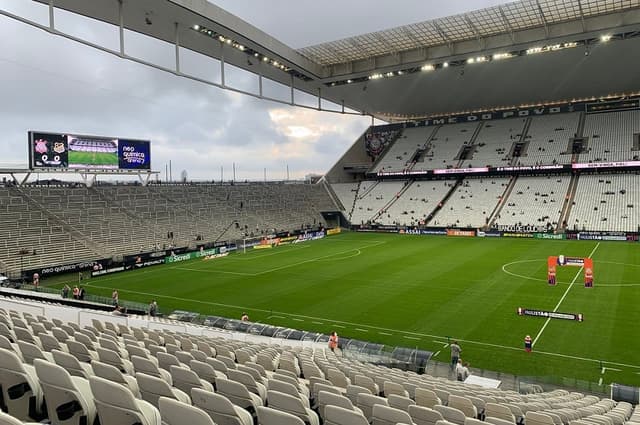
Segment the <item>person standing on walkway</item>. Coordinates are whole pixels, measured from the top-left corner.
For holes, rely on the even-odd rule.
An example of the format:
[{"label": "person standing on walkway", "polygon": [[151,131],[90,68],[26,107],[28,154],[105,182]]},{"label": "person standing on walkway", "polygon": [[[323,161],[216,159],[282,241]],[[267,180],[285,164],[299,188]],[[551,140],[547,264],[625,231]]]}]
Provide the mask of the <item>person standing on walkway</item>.
[{"label": "person standing on walkway", "polygon": [[457,341],[453,340],[450,346],[451,354],[451,370],[455,370],[456,367],[459,359],[460,359],[460,354],[462,351],[460,346]]},{"label": "person standing on walkway", "polygon": [[332,332],[329,338],[328,345],[331,351],[334,352],[335,352],[335,350],[338,346],[338,337],[336,331]]}]

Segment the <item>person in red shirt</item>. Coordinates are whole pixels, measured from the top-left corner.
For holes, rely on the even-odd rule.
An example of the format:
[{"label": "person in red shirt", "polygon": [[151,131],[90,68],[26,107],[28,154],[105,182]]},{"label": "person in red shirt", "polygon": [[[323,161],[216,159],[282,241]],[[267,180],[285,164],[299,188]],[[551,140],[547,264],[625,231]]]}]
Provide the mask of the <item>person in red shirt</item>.
[{"label": "person in red shirt", "polygon": [[331,351],[334,352],[338,345],[338,337],[336,331],[332,332],[329,338],[328,345]]}]

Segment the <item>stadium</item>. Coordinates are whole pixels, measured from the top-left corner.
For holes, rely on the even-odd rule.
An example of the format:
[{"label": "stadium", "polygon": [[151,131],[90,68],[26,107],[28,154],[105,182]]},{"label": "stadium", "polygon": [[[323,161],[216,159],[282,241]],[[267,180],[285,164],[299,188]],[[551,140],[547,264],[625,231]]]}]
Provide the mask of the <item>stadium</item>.
[{"label": "stadium", "polygon": [[[206,0],[33,0],[39,19],[0,3],[0,19],[114,57],[122,67],[130,63],[194,84],[297,110],[367,118],[371,124],[335,157],[321,176],[287,179],[251,179],[231,178],[209,166],[206,180],[172,179],[170,165],[161,170],[151,159],[167,148],[144,133],[115,136],[122,128],[100,116],[102,135],[85,135],[77,128],[28,128],[28,166],[0,169],[0,305],[0,424],[45,423],[60,424],[415,425],[633,425],[640,422],[640,344],[635,337],[640,315],[640,79],[640,2],[605,0],[522,0],[293,49],[273,36]],[[83,38],[60,25],[69,14],[113,31],[118,42],[107,45]],[[162,47],[170,59],[161,63],[129,52],[136,36]],[[216,66],[215,78],[187,69],[195,56]],[[254,83],[251,89],[233,84],[240,73]],[[70,127],[87,112],[78,108],[78,115],[60,121]]]}]

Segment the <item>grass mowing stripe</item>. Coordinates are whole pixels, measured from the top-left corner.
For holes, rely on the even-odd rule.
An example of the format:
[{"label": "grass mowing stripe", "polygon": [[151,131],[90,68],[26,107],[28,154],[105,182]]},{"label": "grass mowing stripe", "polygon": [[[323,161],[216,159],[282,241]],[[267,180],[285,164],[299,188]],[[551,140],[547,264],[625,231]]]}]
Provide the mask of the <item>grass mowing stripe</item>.
[{"label": "grass mowing stripe", "polygon": [[[557,312],[558,309],[562,303],[581,273],[584,268],[582,265],[574,277],[572,281],[555,307],[553,312]],[[532,343],[532,347],[534,346],[543,332],[547,326],[551,319],[550,317],[546,319],[544,324],[536,336]],[[587,258],[591,258],[597,249],[600,246],[600,242],[598,242],[591,252]]]}]

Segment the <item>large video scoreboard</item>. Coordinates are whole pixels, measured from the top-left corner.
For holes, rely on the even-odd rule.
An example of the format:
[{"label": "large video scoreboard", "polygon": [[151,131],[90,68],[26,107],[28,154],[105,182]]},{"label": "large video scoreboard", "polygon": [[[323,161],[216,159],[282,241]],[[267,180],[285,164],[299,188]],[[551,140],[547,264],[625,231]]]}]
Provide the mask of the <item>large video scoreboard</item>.
[{"label": "large video scoreboard", "polygon": [[114,170],[151,170],[150,145],[149,141],[69,134],[49,133],[29,131],[29,146],[30,168],[35,169],[91,169]]}]

